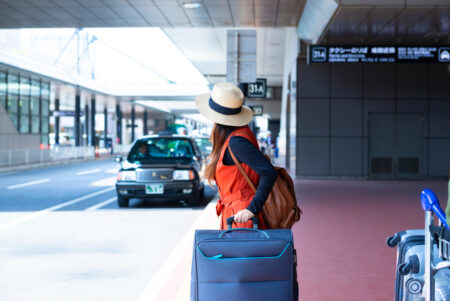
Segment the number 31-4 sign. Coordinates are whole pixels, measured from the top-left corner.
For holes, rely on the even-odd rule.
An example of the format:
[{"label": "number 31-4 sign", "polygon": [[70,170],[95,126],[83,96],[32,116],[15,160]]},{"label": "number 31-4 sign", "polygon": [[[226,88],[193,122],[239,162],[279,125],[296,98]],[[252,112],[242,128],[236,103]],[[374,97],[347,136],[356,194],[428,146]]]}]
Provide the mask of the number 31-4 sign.
[{"label": "number 31-4 sign", "polygon": [[266,79],[257,79],[256,82],[252,83],[248,83],[247,86],[246,96],[250,98],[265,98],[266,96]]}]

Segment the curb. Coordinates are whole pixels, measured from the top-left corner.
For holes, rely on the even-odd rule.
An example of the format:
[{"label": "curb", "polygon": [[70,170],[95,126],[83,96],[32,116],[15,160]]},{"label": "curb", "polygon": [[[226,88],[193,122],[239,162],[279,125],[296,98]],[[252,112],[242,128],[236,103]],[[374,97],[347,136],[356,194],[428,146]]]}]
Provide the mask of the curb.
[{"label": "curb", "polygon": [[200,229],[219,229],[219,220],[216,215],[216,211],[215,206],[219,196],[217,195],[206,207],[172,252],[166,259],[150,281],[142,291],[136,301],[159,301],[166,300],[181,301],[189,300],[190,286],[191,263],[193,248],[192,246],[194,238],[195,230]]}]

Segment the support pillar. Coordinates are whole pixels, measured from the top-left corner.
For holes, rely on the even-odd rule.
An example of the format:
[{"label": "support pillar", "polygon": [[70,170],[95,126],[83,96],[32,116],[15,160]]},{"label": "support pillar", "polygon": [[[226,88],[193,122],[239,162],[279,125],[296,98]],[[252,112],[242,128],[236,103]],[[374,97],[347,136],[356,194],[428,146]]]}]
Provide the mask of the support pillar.
[{"label": "support pillar", "polygon": [[107,139],[108,129],[107,131],[108,127],[108,115],[107,108],[104,108],[104,147],[107,148]]},{"label": "support pillar", "polygon": [[81,145],[80,124],[80,116],[81,110],[80,105],[80,96],[78,93],[75,97],[75,109],[74,124],[74,128],[75,146],[77,146],[77,147]]},{"label": "support pillar", "polygon": [[96,137],[95,126],[96,108],[96,100],[97,99],[93,98],[91,100],[91,106],[90,125],[90,146],[96,147]]},{"label": "support pillar", "polygon": [[131,139],[133,143],[135,139],[135,108],[133,104],[131,111]]},{"label": "support pillar", "polygon": [[[55,116],[55,129],[54,127],[55,134],[55,144],[58,145],[60,144],[60,118],[59,116]],[[55,111],[58,112],[59,112],[60,106],[60,100],[61,99],[57,98],[55,100]]]},{"label": "support pillar", "polygon": [[86,102],[84,110],[84,116],[85,114],[84,122],[84,126],[83,137],[87,137],[85,138],[83,138],[83,144],[84,146],[88,146],[89,132],[89,108],[87,102]]},{"label": "support pillar", "polygon": [[146,109],[144,109],[143,118],[143,135],[147,135],[148,133],[148,113]]},{"label": "support pillar", "polygon": [[117,142],[118,144],[122,144],[123,143],[122,138],[122,113],[119,104],[116,104],[116,111],[117,121],[116,125],[117,131],[116,130],[117,136]]}]

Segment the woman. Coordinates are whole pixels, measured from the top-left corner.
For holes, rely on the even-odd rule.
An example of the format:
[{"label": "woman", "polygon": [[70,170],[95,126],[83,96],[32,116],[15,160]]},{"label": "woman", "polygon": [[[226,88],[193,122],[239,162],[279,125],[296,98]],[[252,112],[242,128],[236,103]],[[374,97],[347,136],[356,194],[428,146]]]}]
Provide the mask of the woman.
[{"label": "woman", "polygon": [[[220,198],[216,208],[218,216],[221,216],[221,229],[227,228],[226,221],[228,217],[234,216],[234,227],[252,228],[251,218],[257,216],[259,220],[259,228],[264,229],[265,225],[262,215],[262,209],[276,179],[277,175],[275,169],[259,150],[256,138],[248,126],[253,116],[251,109],[243,105],[244,96],[241,90],[231,83],[222,83],[215,85],[211,93],[199,95],[196,100],[197,107],[202,115],[214,123],[210,139],[212,147],[209,163],[205,171],[205,175],[209,182],[215,181],[219,189]],[[232,157],[233,153],[257,189],[253,191],[235,164]]]}]

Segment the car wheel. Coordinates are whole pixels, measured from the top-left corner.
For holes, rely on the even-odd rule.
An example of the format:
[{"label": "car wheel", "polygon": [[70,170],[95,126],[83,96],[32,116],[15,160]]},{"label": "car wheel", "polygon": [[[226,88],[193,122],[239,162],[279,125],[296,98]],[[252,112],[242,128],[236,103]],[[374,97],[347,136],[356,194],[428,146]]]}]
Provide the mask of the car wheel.
[{"label": "car wheel", "polygon": [[129,199],[121,196],[119,194],[117,197],[118,202],[118,206],[121,207],[128,207],[129,205]]}]

